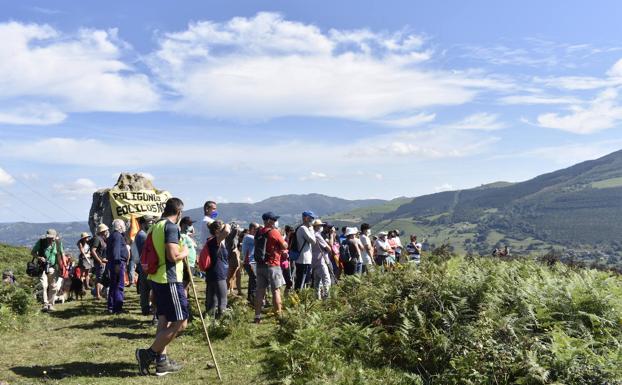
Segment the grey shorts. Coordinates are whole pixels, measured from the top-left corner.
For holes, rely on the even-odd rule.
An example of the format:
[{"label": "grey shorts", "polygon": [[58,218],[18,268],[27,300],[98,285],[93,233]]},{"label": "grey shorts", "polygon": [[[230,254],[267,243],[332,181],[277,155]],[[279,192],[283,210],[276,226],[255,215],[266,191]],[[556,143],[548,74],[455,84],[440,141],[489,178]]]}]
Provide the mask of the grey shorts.
[{"label": "grey shorts", "polygon": [[273,290],[277,289],[285,284],[285,281],[282,274],[281,267],[277,266],[257,265],[256,270],[257,289],[265,289],[270,286]]}]

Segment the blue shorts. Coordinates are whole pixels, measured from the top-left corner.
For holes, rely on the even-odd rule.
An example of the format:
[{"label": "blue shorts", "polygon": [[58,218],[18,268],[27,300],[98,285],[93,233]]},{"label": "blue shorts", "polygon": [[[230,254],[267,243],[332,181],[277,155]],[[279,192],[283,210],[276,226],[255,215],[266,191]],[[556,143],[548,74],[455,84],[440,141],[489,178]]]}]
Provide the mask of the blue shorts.
[{"label": "blue shorts", "polygon": [[151,281],[149,281],[151,287],[155,298],[157,316],[164,316],[168,322],[187,320],[189,315],[188,302],[183,285],[183,283],[172,283],[162,284]]}]

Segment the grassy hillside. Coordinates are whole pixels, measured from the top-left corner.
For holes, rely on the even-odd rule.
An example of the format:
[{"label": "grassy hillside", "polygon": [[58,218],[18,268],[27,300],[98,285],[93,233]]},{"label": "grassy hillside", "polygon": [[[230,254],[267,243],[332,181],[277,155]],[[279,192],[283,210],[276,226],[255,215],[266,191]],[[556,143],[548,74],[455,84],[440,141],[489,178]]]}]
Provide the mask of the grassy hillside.
[{"label": "grassy hillside", "polygon": [[405,202],[391,211],[390,204],[338,214],[331,217],[337,224],[357,225],[365,221],[373,225],[373,231],[400,229],[404,231],[403,241],[414,232],[431,247],[445,243],[449,244],[455,252],[487,255],[496,247],[508,246],[517,254],[523,255],[547,253],[553,249],[562,250],[566,259],[622,269],[622,243],[619,239],[622,228],[622,178],[622,150],[601,158],[581,163],[565,169],[542,175],[527,181],[518,183],[496,182],[470,189],[444,192],[417,197]]},{"label": "grassy hillside", "polygon": [[[252,310],[241,301],[232,298],[231,310],[220,322],[210,324],[210,332],[225,384],[501,384],[622,384],[622,372],[619,367],[622,351],[618,343],[622,338],[622,282],[619,277],[591,270],[577,270],[561,265],[550,267],[528,260],[503,261],[484,258],[449,257],[446,248],[439,248],[433,255],[425,254],[420,269],[399,267],[395,272],[343,279],[327,302],[317,302],[311,289],[285,299],[285,317],[278,323],[270,314],[260,326],[252,323]],[[156,330],[148,318],[140,315],[135,290],[127,289],[127,314],[111,316],[104,311],[106,305],[89,298],[56,306],[58,311],[48,314],[33,311],[9,328],[0,328],[1,379],[11,384],[151,384],[155,378],[138,376],[133,353],[135,348],[149,345]],[[217,382],[215,370],[206,367],[211,360],[199,322],[195,321],[171,346],[169,354],[185,366],[181,373],[157,379],[160,384],[200,384]],[[204,304],[204,284],[198,281],[200,302]],[[0,326],[7,307],[0,303]]]}]

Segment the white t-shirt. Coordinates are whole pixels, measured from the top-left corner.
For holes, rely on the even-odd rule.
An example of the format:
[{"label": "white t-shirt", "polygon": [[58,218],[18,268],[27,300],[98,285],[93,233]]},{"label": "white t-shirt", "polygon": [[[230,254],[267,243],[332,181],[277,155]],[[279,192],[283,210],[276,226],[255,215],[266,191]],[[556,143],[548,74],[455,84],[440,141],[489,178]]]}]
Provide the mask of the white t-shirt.
[{"label": "white t-shirt", "polygon": [[376,255],[381,256],[386,256],[390,253],[386,251],[386,249],[390,249],[390,246],[387,240],[382,241],[381,239],[377,239],[375,245],[375,249]]},{"label": "white t-shirt", "polygon": [[204,222],[203,231],[202,241],[204,245],[210,235],[210,232],[208,226],[215,221],[212,217],[204,216],[202,221]]},{"label": "white t-shirt", "polygon": [[301,264],[312,264],[312,247],[316,242],[315,234],[314,233],[313,228],[301,225],[296,232],[297,241],[300,248],[300,255],[296,262],[296,263]]},{"label": "white t-shirt", "polygon": [[367,248],[371,249],[373,247],[370,239],[367,235],[363,234],[360,236],[360,240],[363,246],[362,258],[362,262],[364,265],[373,264],[373,263],[372,259],[367,250]]}]

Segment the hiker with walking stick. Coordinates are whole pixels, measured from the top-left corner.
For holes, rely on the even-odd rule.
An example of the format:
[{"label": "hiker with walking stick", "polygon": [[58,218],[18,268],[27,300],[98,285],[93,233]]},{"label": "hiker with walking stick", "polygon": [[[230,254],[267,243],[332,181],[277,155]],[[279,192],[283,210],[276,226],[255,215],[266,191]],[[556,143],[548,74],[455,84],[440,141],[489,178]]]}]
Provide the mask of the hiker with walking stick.
[{"label": "hiker with walking stick", "polygon": [[188,248],[180,242],[181,238],[178,224],[182,218],[183,202],[177,198],[170,198],[166,203],[161,219],[151,227],[144,249],[154,248],[158,258],[156,271],[147,276],[155,296],[158,320],[158,326],[156,336],[152,345],[146,349],[137,349],[135,353],[138,362],[140,374],[145,375],[149,374],[151,364],[155,362],[156,370],[156,375],[161,376],[178,371],[183,367],[167,356],[167,346],[174,340],[178,333],[184,330],[187,325],[189,310],[188,302],[183,285],[183,278],[184,260],[188,254]]}]

